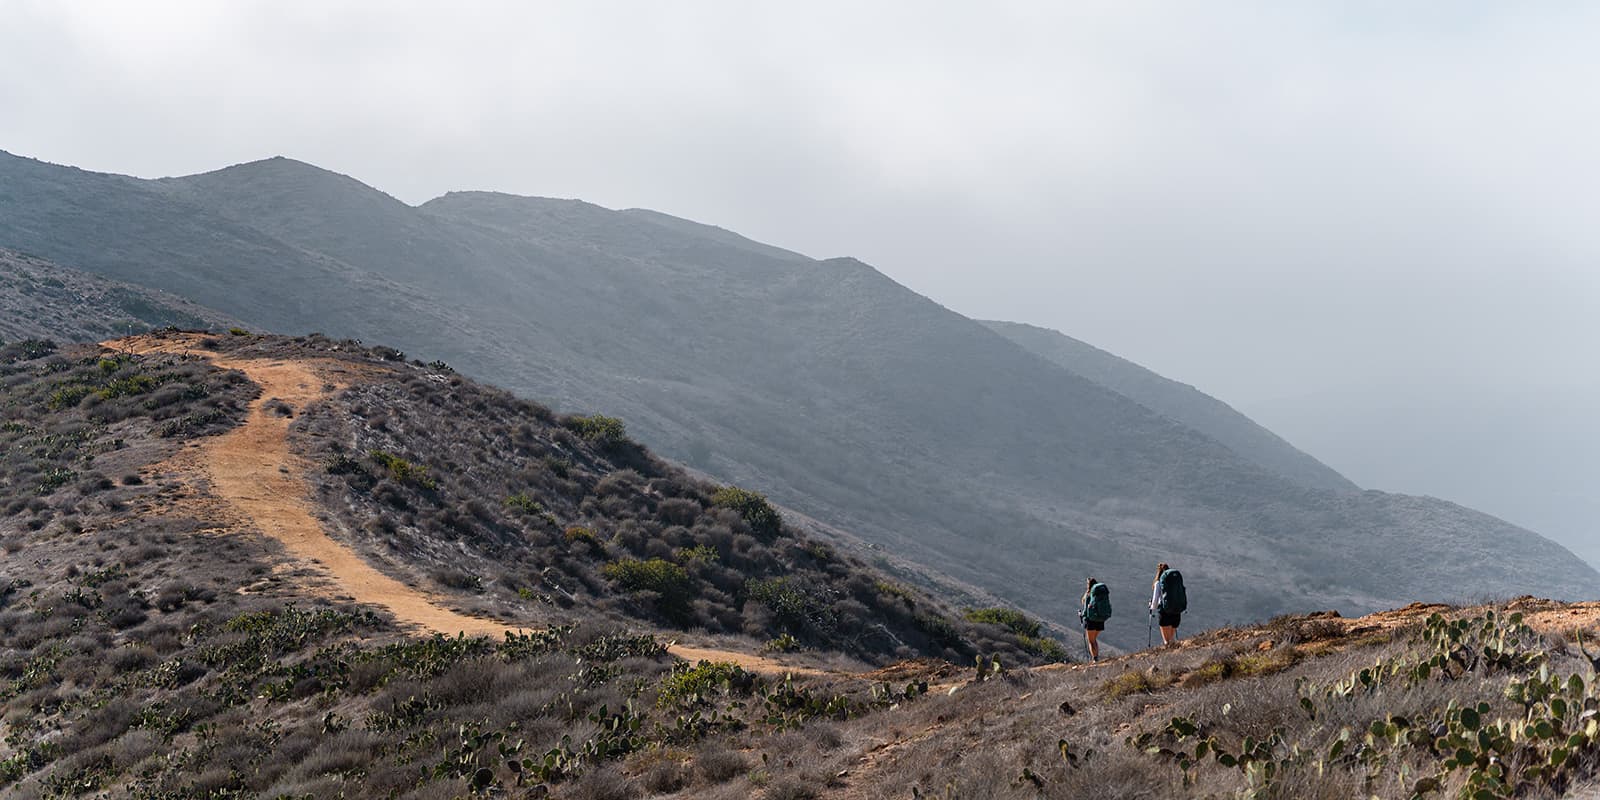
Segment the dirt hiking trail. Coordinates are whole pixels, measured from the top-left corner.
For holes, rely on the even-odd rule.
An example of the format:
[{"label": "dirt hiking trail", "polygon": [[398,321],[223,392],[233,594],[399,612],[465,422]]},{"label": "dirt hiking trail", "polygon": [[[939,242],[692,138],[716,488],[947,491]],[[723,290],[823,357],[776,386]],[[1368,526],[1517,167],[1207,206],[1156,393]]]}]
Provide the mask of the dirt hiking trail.
[{"label": "dirt hiking trail", "polygon": [[[271,358],[237,358],[202,349],[203,335],[133,337],[105,342],[101,346],[139,354],[162,353],[202,358],[218,368],[239,371],[262,390],[249,406],[243,423],[229,432],[203,441],[192,464],[202,471],[213,492],[241,518],[281,544],[291,558],[326,574],[340,591],[357,602],[383,607],[401,624],[431,632],[500,638],[506,631],[527,632],[530,626],[463,614],[444,607],[438,599],[376,570],[351,548],[331,538],[313,512],[310,487],[302,477],[312,466],[290,450],[288,443],[290,416],[277,413],[267,405],[280,400],[297,412],[347,387],[350,378],[361,373],[359,365],[331,360],[298,360]],[[668,651],[688,661],[708,660],[733,662],[747,670],[772,674],[822,674],[819,670],[789,665],[751,654],[673,644]]]},{"label": "dirt hiking trail", "polygon": [[[401,624],[430,632],[499,638],[507,631],[526,631],[537,627],[457,613],[441,604],[443,600],[381,573],[350,548],[330,537],[314,514],[309,486],[302,476],[313,466],[291,451],[288,444],[289,415],[277,413],[267,404],[280,400],[296,411],[324,400],[375,368],[333,359],[289,359],[266,357],[232,357],[203,348],[204,334],[162,334],[130,337],[101,343],[107,348],[143,354],[164,353],[203,359],[220,368],[239,371],[261,388],[261,395],[250,404],[245,422],[227,433],[206,440],[171,465],[180,472],[199,472],[192,484],[209,483],[212,493],[241,520],[282,544],[290,558],[329,577],[337,591],[356,601],[386,608]],[[1526,597],[1509,602],[1508,610],[1523,611],[1526,621],[1540,632],[1555,633],[1581,627],[1591,628],[1600,622],[1600,602],[1563,603]],[[668,651],[682,659],[732,662],[749,671],[802,676],[840,673],[793,665],[745,652],[673,644]],[[1418,624],[1435,611],[1452,612],[1449,606],[1417,603],[1359,618],[1337,619],[1347,637]],[[1262,638],[1263,629],[1218,629],[1177,641],[1177,649]],[[1097,670],[1116,667],[1149,654],[1135,650],[1093,663],[1076,662],[1042,666],[1038,670]],[[939,675],[938,689],[961,682]]]}]

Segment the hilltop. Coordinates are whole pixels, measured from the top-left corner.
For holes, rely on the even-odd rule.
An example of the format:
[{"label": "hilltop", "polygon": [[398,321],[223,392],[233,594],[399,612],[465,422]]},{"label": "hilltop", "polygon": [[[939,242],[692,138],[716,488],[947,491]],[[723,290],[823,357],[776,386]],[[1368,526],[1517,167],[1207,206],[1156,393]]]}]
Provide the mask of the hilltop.
[{"label": "hilltop", "polygon": [[162,288],[244,320],[247,327],[380,341],[575,413],[617,416],[642,442],[722,481],[757,488],[777,502],[868,542],[866,550],[834,540],[880,566],[920,565],[899,574],[929,585],[940,572],[1060,624],[1071,625],[1076,585],[1089,573],[1108,581],[1122,598],[1139,597],[1159,559],[1180,563],[1207,600],[1193,611],[1198,626],[1255,619],[1295,609],[1334,607],[1353,614],[1421,599],[1462,600],[1530,591],[1566,598],[1583,597],[1600,577],[1566,550],[1527,530],[1440,500],[1355,490],[1330,470],[1243,419],[1189,396],[1189,416],[1089,368],[1043,355],[920,296],[853,258],[813,259],[655,212],[610,210],[584,202],[458,191],[413,208],[351,178],[287,159],[271,159],[194,176],[150,181],[80,171],[1,155],[0,242],[108,276]]}]

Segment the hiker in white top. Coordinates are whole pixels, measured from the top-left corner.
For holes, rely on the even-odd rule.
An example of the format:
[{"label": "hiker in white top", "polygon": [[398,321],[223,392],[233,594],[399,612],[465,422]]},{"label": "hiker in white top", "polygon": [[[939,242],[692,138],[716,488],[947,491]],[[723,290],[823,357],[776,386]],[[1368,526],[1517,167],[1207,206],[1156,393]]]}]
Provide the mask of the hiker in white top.
[{"label": "hiker in white top", "polygon": [[1171,645],[1176,641],[1182,613],[1186,608],[1186,593],[1183,586],[1181,574],[1163,562],[1158,564],[1156,576],[1152,586],[1151,613],[1157,617],[1164,645]]}]

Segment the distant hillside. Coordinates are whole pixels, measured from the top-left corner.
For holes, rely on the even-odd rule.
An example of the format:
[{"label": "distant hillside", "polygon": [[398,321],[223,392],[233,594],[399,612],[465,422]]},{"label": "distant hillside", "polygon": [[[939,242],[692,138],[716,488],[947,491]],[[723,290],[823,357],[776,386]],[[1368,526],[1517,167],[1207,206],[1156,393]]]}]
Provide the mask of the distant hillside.
[{"label": "distant hillside", "polygon": [[72,341],[92,341],[169,326],[191,329],[219,329],[238,324],[224,315],[165,292],[114,281],[15,252],[0,249],[0,342],[33,338]]},{"label": "distant hillside", "polygon": [[1222,402],[1186,384],[1173,381],[1129,361],[1058,332],[1028,324],[984,320],[983,324],[1033,353],[1116,392],[1153,411],[1177,421],[1216,440],[1252,462],[1306,486],[1331,489],[1354,490],[1360,488],[1341,475]]},{"label": "distant hillside", "polygon": [[1567,598],[1591,592],[1600,576],[1563,549],[1527,531],[1437,500],[1324,488],[1244,454],[1185,420],[1156,411],[919,296],[855,259],[812,260],[711,227],[641,211],[613,211],[583,202],[457,192],[413,208],[345,176],[282,158],[181,178],[145,182],[0,155],[0,243],[128,281],[165,288],[269,330],[313,331],[384,342],[574,411],[614,414],[648,445],[729,482],[759,488],[780,503],[860,536],[880,549],[979,586],[1058,622],[1072,625],[1078,585],[1088,573],[1110,582],[1125,608],[1137,608],[1158,559],[1182,564],[1196,596],[1191,624],[1204,625],[1311,607],[1365,610],[1412,601],[1534,591]]},{"label": "distant hillside", "polygon": [[[325,331],[353,335],[351,322],[361,320],[362,335],[375,340],[398,341],[388,334],[408,330],[408,335],[447,344],[472,333],[461,316],[449,317],[426,296],[376,275],[283,242],[250,225],[235,222],[205,206],[171,198],[156,183],[56,166],[0,152],[0,227],[6,231],[0,245],[126,283],[169,291],[197,304],[235,316],[255,327],[294,331]],[[384,313],[373,302],[381,296],[385,303],[429,309],[426,313],[399,315]]]}]

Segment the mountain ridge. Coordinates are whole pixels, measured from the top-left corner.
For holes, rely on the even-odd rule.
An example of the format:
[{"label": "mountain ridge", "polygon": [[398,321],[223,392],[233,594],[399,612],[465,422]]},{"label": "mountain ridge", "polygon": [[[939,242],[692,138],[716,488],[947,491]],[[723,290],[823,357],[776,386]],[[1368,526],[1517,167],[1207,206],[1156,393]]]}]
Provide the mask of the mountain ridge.
[{"label": "mountain ridge", "polygon": [[[328,288],[281,280],[270,288],[293,293],[305,308],[257,307],[250,298],[266,291],[264,259],[243,236],[213,240],[144,213],[134,198],[74,201],[117,219],[151,221],[131,233],[118,225],[85,239],[38,236],[37,230],[67,231],[94,213],[62,216],[31,202],[0,202],[0,243],[46,252],[59,260],[181,288],[182,272],[145,273],[99,250],[126,250],[119,238],[170,254],[200,281],[236,280],[242,286],[222,311],[251,313],[250,325],[281,330],[317,329],[391,344],[568,408],[617,414],[656,448],[734,483],[761,487],[781,503],[1065,624],[1076,604],[1064,577],[1092,573],[1119,587],[1138,586],[1157,560],[1182,559],[1210,601],[1195,610],[1199,625],[1246,619],[1306,606],[1371,610],[1420,597],[1450,599],[1468,585],[1523,591],[1530,577],[1557,597],[1582,594],[1598,576],[1534,533],[1423,500],[1402,503],[1359,492],[1307,487],[1262,466],[1195,428],[1152,410],[904,287],[855,259],[816,259],[744,245],[708,229],[572,201],[545,201],[455,192],[416,207],[372,197],[371,204],[402,222],[375,224],[345,204],[314,214],[319,190],[362,193],[362,184],[268,163],[285,188],[281,209],[248,205],[249,187],[228,181],[172,179],[158,193],[170,202],[179,193],[207,225],[250,227],[294,263],[326,263]],[[78,197],[74,176],[38,175],[28,197]],[[1451,569],[1384,561],[1397,541]],[[1530,571],[1493,560],[1505,540],[1529,552]],[[0,177],[13,183],[16,164],[0,158]],[[142,190],[138,182],[107,185],[107,192]],[[237,220],[203,210],[212,206],[241,214]],[[308,176],[322,188],[295,189]]]},{"label": "mountain ridge", "polygon": [[[576,797],[877,798],[905,791],[1019,799],[1103,791],[1109,773],[1136,796],[1184,796],[1194,788],[1411,798],[1422,780],[1446,792],[1488,773],[1460,750],[1474,746],[1544,768],[1521,772],[1527,791],[1540,796],[1595,778],[1600,738],[1581,724],[1600,696],[1584,641],[1600,621],[1600,603],[1563,604],[1527,597],[1467,609],[1420,603],[1355,619],[1324,611],[1187,635],[1174,644],[1085,663],[1030,664],[1015,647],[1044,648],[1033,621],[1009,608],[975,609],[953,620],[934,601],[778,524],[746,492],[702,486],[628,441],[614,419],[560,415],[386,348],[322,337],[160,332],[93,345],[0,346],[0,401],[14,413],[0,432],[0,485],[18,487],[0,517],[0,576],[0,694],[12,714],[0,751],[0,791],[32,798],[92,790],[109,796],[454,797],[465,793]],[[1334,759],[1355,729],[1384,760]],[[352,566],[393,575],[377,587],[350,580]],[[743,630],[708,642],[702,623]],[[277,530],[287,508],[303,505],[300,523]],[[944,657],[893,661],[931,649]]]},{"label": "mountain ridge", "polygon": [[64,339],[84,341],[170,326],[219,329],[239,324],[235,319],[164,292],[115,281],[13,251],[0,249],[0,343],[22,339]]},{"label": "mountain ridge", "polygon": [[1224,402],[1203,393],[1193,386],[1168,379],[1135,363],[1054,330],[1023,323],[982,320],[984,325],[1035,353],[1134,400],[1156,412],[1171,417],[1218,440],[1251,460],[1301,483],[1322,488],[1356,490],[1356,484],[1243,415]]}]

